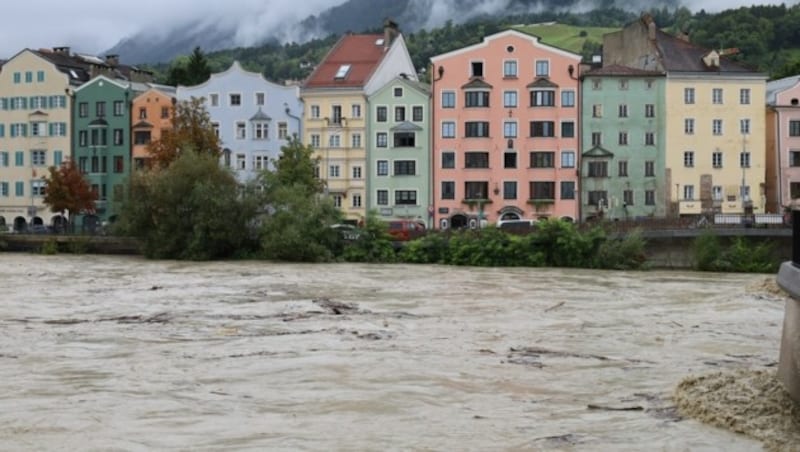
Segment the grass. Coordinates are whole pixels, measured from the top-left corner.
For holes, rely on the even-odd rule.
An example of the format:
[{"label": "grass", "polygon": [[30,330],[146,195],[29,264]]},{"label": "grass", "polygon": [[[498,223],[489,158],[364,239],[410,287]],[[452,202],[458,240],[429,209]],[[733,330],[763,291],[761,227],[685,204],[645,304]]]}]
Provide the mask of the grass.
[{"label": "grass", "polygon": [[[603,42],[602,36],[607,33],[618,31],[618,28],[600,27],[585,27],[554,23],[555,24],[529,25],[522,25],[511,27],[522,32],[538,36],[546,44],[576,53],[580,53],[583,47],[584,41],[590,40],[599,43]],[[585,31],[587,36],[581,36],[581,31]]]}]

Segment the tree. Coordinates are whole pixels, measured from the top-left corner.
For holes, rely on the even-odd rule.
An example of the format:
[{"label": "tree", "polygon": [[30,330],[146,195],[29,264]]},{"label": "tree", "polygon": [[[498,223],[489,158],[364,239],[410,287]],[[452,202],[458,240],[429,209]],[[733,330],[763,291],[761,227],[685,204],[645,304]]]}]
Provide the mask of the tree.
[{"label": "tree", "polygon": [[220,151],[220,141],[216,134],[209,115],[205,107],[203,99],[194,97],[187,101],[180,101],[176,103],[172,118],[172,128],[163,131],[160,139],[152,142],[147,146],[155,166],[166,167],[175,160],[182,151],[192,151],[196,153],[205,154],[219,159]]},{"label": "tree", "polygon": [[[93,213],[95,209],[95,203],[97,196],[73,160],[67,160],[58,167],[53,166],[49,167],[49,174],[46,178],[47,186],[43,202],[50,207],[52,212],[57,212],[64,216],[67,211],[71,214]],[[68,226],[71,218],[67,217]]]},{"label": "tree", "polygon": [[166,83],[173,86],[183,85],[184,86],[192,86],[200,84],[208,80],[211,73],[211,69],[207,58],[199,46],[194,48],[193,52],[188,57],[184,56],[177,58],[169,68]]},{"label": "tree", "polygon": [[208,154],[187,152],[181,154],[169,167],[137,172],[132,177],[129,199],[123,207],[118,227],[120,232],[142,240],[144,255],[153,258],[164,258],[198,260],[225,258],[245,253],[255,247],[257,230],[254,226],[258,200],[246,190],[243,194],[235,177],[229,169],[220,166],[217,159]]}]

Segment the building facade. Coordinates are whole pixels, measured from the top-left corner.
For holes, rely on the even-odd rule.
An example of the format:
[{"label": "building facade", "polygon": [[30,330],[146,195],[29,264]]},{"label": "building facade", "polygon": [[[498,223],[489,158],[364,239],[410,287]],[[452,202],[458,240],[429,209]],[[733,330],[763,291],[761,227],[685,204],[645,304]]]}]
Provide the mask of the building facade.
[{"label": "building facade", "polygon": [[668,204],[664,194],[666,188],[665,175],[665,74],[655,71],[644,71],[616,65],[588,70],[584,75],[582,87],[582,110],[581,207],[581,219],[631,220],[642,217],[651,218],[664,218],[668,211]]},{"label": "building facade", "polygon": [[132,102],[131,109],[131,122],[132,164],[134,170],[149,168],[151,159],[148,149],[149,142],[160,140],[163,131],[171,128],[175,101],[175,88],[160,85],[156,88],[151,88],[135,97]]},{"label": "building facade", "polygon": [[378,212],[380,217],[385,220],[400,219],[416,220],[425,223],[429,228],[433,226],[429,220],[430,194],[430,137],[429,122],[430,87],[422,83],[399,77],[392,80],[368,98],[368,128],[370,135],[367,153],[367,208]]},{"label": "building facade", "polygon": [[49,173],[48,167],[60,165],[70,154],[70,101],[65,91],[71,87],[69,77],[49,61],[33,51],[24,50],[5,62],[0,73],[0,228],[24,232],[31,225],[44,225],[57,226],[65,220],[58,213],[54,213],[42,203],[46,188],[45,178]]},{"label": "building facade", "polygon": [[767,90],[766,99],[767,105],[766,128],[767,149],[766,172],[767,211],[773,213],[782,213],[787,207],[796,206],[800,199],[800,76],[796,75],[767,83]]},{"label": "building facade", "polygon": [[693,215],[760,213],[765,212],[767,195],[765,181],[765,75],[731,61],[727,56],[737,49],[708,50],[692,44],[686,39],[670,35],[658,29],[651,16],[645,15],[622,30],[604,36],[603,53],[604,64],[616,64],[642,70],[659,71],[666,73],[665,96],[666,114],[665,147],[667,197],[676,216]]},{"label": "building facade", "polygon": [[513,30],[507,30],[484,38],[482,43],[460,49],[432,58],[432,79],[433,188],[436,225],[441,229],[474,227],[501,219],[562,218],[575,221],[578,217],[578,185],[579,75],[581,56],[541,43],[539,38]]},{"label": "building facade", "polygon": [[222,163],[234,170],[240,183],[251,181],[263,170],[267,169],[270,161],[278,158],[281,148],[289,137],[301,134],[301,106],[298,87],[278,85],[267,80],[259,73],[244,70],[238,62],[234,62],[228,70],[211,75],[209,80],[199,85],[189,87],[181,86],[177,87],[177,100],[186,102],[192,98],[202,98],[222,145]]},{"label": "building facade", "polygon": [[[384,34],[345,35],[338,41],[304,83],[301,90],[301,95],[304,106],[304,129],[303,142],[314,148],[316,157],[320,160],[319,177],[324,180],[326,193],[343,213],[347,222],[357,222],[365,217],[367,202],[366,182],[368,134],[366,112],[368,98],[391,80],[403,74],[411,80],[416,80],[416,73],[404,40],[394,23],[386,22]],[[406,204],[411,209],[417,207]]]}]

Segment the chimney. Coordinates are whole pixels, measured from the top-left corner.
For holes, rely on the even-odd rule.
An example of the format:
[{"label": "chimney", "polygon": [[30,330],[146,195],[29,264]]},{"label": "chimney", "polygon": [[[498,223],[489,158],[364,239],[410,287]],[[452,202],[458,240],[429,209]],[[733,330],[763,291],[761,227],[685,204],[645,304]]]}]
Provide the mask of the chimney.
[{"label": "chimney", "polygon": [[66,46],[61,46],[63,47],[55,47],[53,48],[53,52],[57,54],[69,56],[70,54],[70,47]]},{"label": "chimney", "polygon": [[108,66],[115,67],[119,64],[119,55],[115,54],[110,54],[105,56],[105,61]]},{"label": "chimney", "polygon": [[397,23],[388,18],[384,19],[384,45],[385,49],[388,49],[399,34],[399,29]]}]

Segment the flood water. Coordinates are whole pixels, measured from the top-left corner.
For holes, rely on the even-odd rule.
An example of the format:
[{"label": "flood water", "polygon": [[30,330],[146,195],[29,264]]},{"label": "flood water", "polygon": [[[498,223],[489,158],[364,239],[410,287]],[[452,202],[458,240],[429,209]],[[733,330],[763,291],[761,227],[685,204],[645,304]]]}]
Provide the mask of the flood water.
[{"label": "flood water", "polygon": [[678,416],[670,395],[686,375],[732,368],[771,368],[777,361],[783,313],[783,300],[749,288],[770,276],[665,271],[617,272],[564,269],[489,269],[430,266],[340,264],[306,265],[253,262],[190,263],[103,256],[46,256],[0,253],[0,450],[342,450],[760,450],[760,442]]}]

